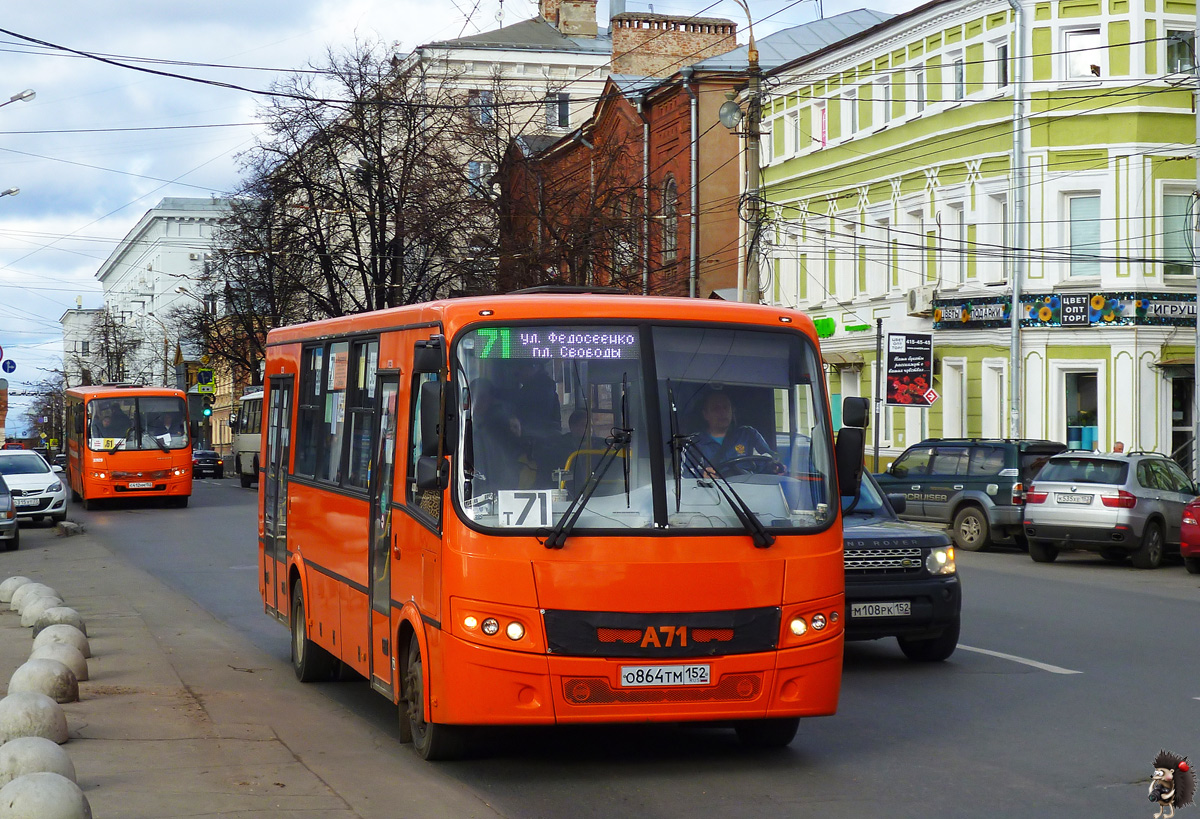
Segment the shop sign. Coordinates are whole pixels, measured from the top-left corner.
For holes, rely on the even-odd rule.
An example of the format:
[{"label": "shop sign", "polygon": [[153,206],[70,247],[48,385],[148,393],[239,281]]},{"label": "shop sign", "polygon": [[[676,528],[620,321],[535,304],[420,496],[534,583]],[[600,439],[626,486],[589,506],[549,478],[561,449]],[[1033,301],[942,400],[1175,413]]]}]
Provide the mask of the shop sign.
[{"label": "shop sign", "polygon": [[887,405],[924,407],[933,403],[938,397],[932,388],[932,334],[889,333],[887,340],[886,369],[886,401]]},{"label": "shop sign", "polygon": [[[1183,293],[1095,292],[1085,293],[1026,295],[1021,298],[1021,327],[1153,326],[1195,327],[1196,323],[1196,295]],[[1011,322],[1011,300],[1004,297],[989,296],[973,299],[939,299],[934,301],[933,326],[935,330],[996,328],[1009,326]]]}]

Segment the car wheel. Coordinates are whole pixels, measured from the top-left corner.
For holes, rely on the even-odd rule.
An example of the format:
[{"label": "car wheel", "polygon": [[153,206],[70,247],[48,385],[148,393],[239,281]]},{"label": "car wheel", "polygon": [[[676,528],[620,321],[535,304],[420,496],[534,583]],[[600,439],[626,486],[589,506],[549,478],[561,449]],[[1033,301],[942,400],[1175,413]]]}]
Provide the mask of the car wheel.
[{"label": "car wheel", "polygon": [[325,649],[307,638],[307,626],[304,602],[300,583],[298,580],[292,587],[291,612],[291,658],[295,675],[300,682],[328,681],[334,678],[340,666],[340,661]]},{"label": "car wheel", "polygon": [[1200,574],[1200,558],[1194,557],[1187,557],[1183,559],[1185,568],[1189,574]]},{"label": "car wheel", "polygon": [[1115,564],[1123,564],[1129,559],[1129,552],[1122,549],[1105,549],[1100,552],[1100,556],[1107,562]]},{"label": "car wheel", "polygon": [[987,551],[991,547],[989,526],[985,513],[977,506],[967,506],[960,510],[955,516],[952,529],[952,535],[956,546],[967,551]]},{"label": "car wheel", "polygon": [[1045,541],[1030,539],[1028,543],[1029,549],[1029,555],[1034,562],[1045,563],[1053,562],[1059,556],[1059,549],[1051,545]]},{"label": "car wheel", "polygon": [[239,474],[240,483],[242,488],[250,488],[254,480],[249,476],[245,474]]},{"label": "car wheel", "polygon": [[214,474],[215,478],[219,479],[223,478],[223,469],[218,469]]},{"label": "car wheel", "polygon": [[960,620],[955,620],[953,624],[945,629],[941,635],[933,638],[919,639],[897,638],[900,648],[907,658],[914,661],[923,662],[939,662],[948,659],[954,652],[957,646],[960,633]]},{"label": "car wheel", "polygon": [[799,722],[799,717],[773,718],[740,721],[734,725],[740,743],[748,748],[765,749],[776,749],[788,746],[793,740],[798,730]]},{"label": "car wheel", "polygon": [[1162,527],[1157,521],[1147,522],[1139,548],[1131,554],[1134,567],[1141,569],[1156,569],[1161,565],[1164,549]]},{"label": "car wheel", "polygon": [[5,551],[15,551],[19,548],[20,536],[19,526],[14,532],[13,538],[5,542]]},{"label": "car wheel", "polygon": [[414,749],[422,758],[432,761],[453,759],[461,755],[466,748],[463,727],[426,722],[424,717],[427,695],[423,672],[423,663],[418,641],[414,635],[409,644],[404,685],[405,698],[402,702],[402,719],[408,719]]}]

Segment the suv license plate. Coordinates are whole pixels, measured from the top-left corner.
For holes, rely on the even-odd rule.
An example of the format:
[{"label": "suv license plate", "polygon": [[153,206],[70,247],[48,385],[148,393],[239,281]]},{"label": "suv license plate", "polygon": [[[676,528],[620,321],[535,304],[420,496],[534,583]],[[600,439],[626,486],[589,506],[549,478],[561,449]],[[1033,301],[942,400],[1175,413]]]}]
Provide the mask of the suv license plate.
[{"label": "suv license plate", "polygon": [[620,670],[620,683],[622,687],[677,686],[696,685],[707,685],[710,681],[710,666],[705,664],[681,665],[622,666]]},{"label": "suv license plate", "polygon": [[145,481],[139,481],[137,482],[131,482],[128,484],[128,488],[133,489],[148,489],[153,487],[153,482]]},{"label": "suv license plate", "polygon": [[1091,504],[1093,499],[1093,495],[1089,494],[1056,493],[1056,502],[1064,504]]},{"label": "suv license plate", "polygon": [[911,616],[911,603],[907,601],[898,601],[894,602],[877,602],[855,603],[851,604],[851,617],[857,618]]}]

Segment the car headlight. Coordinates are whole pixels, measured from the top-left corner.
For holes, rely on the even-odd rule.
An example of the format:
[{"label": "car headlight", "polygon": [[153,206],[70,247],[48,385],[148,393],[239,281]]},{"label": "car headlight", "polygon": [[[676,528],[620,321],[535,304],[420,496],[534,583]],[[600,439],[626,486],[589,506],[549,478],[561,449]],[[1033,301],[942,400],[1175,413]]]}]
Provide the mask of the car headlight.
[{"label": "car headlight", "polygon": [[953,546],[933,548],[926,560],[926,566],[931,575],[949,575],[957,573]]},{"label": "car headlight", "polygon": [[62,491],[63,487],[62,482],[56,482],[47,487],[45,491],[50,492],[57,492]]}]

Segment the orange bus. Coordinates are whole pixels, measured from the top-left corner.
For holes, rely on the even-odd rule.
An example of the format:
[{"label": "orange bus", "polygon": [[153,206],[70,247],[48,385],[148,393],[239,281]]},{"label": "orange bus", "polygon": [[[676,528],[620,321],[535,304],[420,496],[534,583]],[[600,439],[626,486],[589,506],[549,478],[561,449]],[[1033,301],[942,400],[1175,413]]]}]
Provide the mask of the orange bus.
[{"label": "orange bus", "polygon": [[118,498],[163,498],[168,505],[187,507],[192,490],[191,451],[186,396],[182,390],[124,384],[70,388],[66,392],[66,435],[68,459],[67,473],[73,500],[90,510],[97,501]]},{"label": "orange bus", "polygon": [[[834,714],[839,696],[843,646],[844,586],[839,494],[855,495],[862,462],[862,429],[843,428],[835,450],[818,340],[810,318],[790,310],[714,301],[540,292],[434,302],[280,328],[269,333],[260,495],[260,586],[267,613],[291,627],[293,668],[301,681],[330,679],[345,663],[399,705],[400,734],[426,759],[452,758],[467,744],[467,726],[726,720],[746,745],[775,746],[791,742],[801,717]],[[844,423],[865,425],[865,400],[851,399]],[[725,434],[716,443],[709,420],[729,408]]]}]

